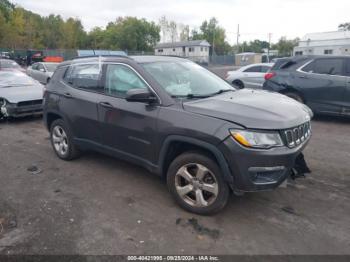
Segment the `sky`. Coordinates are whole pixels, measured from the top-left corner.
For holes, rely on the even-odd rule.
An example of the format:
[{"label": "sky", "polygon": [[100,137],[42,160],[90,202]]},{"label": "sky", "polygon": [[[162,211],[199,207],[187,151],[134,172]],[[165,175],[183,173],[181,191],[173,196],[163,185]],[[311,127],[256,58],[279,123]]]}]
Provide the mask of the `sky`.
[{"label": "sky", "polygon": [[198,29],[203,21],[212,17],[216,17],[220,25],[226,30],[227,38],[230,44],[235,44],[237,40],[237,25],[240,24],[240,42],[258,39],[267,41],[271,33],[271,42],[277,42],[280,37],[284,36],[288,38],[303,37],[306,33],[330,31],[335,31],[340,23],[350,22],[350,0],[344,0],[250,0],[11,0],[16,4],[41,15],[59,14],[64,18],[72,17],[81,19],[85,29],[89,31],[96,26],[105,27],[109,21],[114,21],[119,16],[134,16],[147,19],[158,23],[160,17],[164,15],[170,20],[185,24]]}]

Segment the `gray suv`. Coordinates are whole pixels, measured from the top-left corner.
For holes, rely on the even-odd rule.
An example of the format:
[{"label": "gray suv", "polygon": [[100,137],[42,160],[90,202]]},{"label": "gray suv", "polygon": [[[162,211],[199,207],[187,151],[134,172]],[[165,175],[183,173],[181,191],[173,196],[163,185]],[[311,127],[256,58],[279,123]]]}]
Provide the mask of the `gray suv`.
[{"label": "gray suv", "polygon": [[181,58],[149,56],[131,57],[112,57],[100,57],[80,58],[60,64],[46,88],[44,95],[44,120],[49,131],[53,148],[58,157],[64,160],[71,160],[79,156],[80,152],[87,150],[95,150],[139,165],[165,178],[170,192],[181,207],[189,211],[199,214],[211,214],[219,211],[227,204],[230,192],[237,193],[275,189],[295,170],[301,173],[307,169],[301,153],[310,139],[311,133],[310,120],[313,114],[308,107],[294,100],[282,95],[259,90],[236,90],[223,80],[197,64]]}]

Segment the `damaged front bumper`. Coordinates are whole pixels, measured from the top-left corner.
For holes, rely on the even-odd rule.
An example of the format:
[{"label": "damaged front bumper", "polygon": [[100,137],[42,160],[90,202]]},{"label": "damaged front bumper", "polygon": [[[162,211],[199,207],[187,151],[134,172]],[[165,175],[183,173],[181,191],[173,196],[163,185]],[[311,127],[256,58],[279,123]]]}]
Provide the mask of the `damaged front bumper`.
[{"label": "damaged front bumper", "polygon": [[299,146],[292,149],[285,147],[274,148],[270,150],[248,150],[239,145],[232,138],[228,138],[219,146],[227,161],[232,175],[233,180],[230,184],[231,188],[236,192],[251,192],[269,190],[276,188],[282,184],[286,179],[290,177],[293,179],[303,176],[310,171],[306,164],[302,151],[308,143],[309,139]]},{"label": "damaged front bumper", "polygon": [[0,105],[0,118],[3,118],[14,117],[14,118],[27,116],[34,115],[41,115],[43,112],[43,106],[41,101],[41,103],[36,101],[36,102],[28,101],[17,103],[9,103],[5,101],[3,101]]}]

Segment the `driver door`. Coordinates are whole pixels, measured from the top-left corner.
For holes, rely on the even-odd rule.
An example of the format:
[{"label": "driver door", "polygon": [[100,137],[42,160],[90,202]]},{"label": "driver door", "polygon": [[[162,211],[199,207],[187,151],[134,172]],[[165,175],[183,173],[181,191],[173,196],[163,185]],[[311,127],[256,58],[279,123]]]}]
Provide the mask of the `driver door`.
[{"label": "driver door", "polygon": [[135,70],[128,65],[120,63],[121,64],[108,64],[104,65],[104,91],[103,95],[98,102],[98,111],[101,134],[104,146],[113,150],[122,156],[126,156],[145,162],[154,161],[154,146],[156,138],[156,125],[159,108],[159,104],[150,104],[139,102],[129,102],[125,99],[127,91],[131,89],[149,88],[148,85]]}]

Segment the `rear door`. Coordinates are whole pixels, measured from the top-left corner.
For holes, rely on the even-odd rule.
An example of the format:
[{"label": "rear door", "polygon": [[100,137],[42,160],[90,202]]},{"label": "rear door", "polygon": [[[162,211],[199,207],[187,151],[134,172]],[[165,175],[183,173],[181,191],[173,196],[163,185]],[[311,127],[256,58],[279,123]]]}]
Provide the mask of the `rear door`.
[{"label": "rear door", "polygon": [[101,86],[102,67],[97,63],[87,63],[83,64],[71,65],[66,72],[63,80],[64,86],[64,90],[61,90],[62,93],[60,98],[60,102],[62,106],[61,109],[68,118],[69,116],[69,123],[75,136],[80,142],[101,143],[97,110],[97,103],[102,95],[103,89]]},{"label": "rear door", "polygon": [[243,71],[243,79],[242,79],[246,87],[251,88],[261,88],[264,82],[264,76],[268,69],[266,66],[262,66],[261,65],[257,66],[254,66],[250,67]]},{"label": "rear door", "polygon": [[334,57],[322,58],[315,59],[303,66],[302,68],[297,70],[295,81],[296,85],[302,93],[303,97],[312,110],[320,113],[339,114],[341,113],[344,101],[343,97],[346,91],[347,79],[345,76],[345,59]]}]

